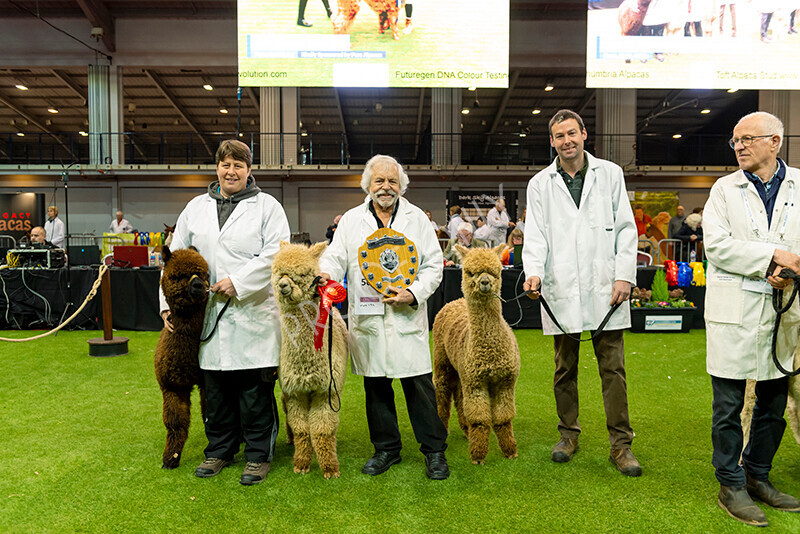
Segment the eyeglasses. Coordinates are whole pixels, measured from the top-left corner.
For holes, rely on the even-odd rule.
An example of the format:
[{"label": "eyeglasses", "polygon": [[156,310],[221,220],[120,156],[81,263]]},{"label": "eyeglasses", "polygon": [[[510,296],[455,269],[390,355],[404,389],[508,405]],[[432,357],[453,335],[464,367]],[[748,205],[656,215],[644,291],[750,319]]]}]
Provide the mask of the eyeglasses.
[{"label": "eyeglasses", "polygon": [[730,148],[735,150],[735,147],[737,143],[741,142],[742,146],[746,148],[750,146],[756,139],[763,138],[771,137],[775,134],[770,134],[766,135],[752,136],[747,135],[740,138],[731,138],[728,142]]}]

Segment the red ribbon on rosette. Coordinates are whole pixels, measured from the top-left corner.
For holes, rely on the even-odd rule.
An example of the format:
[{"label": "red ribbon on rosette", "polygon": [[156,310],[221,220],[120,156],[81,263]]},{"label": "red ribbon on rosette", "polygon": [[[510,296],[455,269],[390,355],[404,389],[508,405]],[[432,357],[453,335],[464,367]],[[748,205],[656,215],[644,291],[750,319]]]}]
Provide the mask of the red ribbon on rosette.
[{"label": "red ribbon on rosette", "polygon": [[314,346],[316,350],[321,350],[323,345],[322,337],[329,318],[331,305],[343,302],[347,296],[345,287],[330,279],[326,284],[317,286],[317,290],[321,297],[314,334]]}]

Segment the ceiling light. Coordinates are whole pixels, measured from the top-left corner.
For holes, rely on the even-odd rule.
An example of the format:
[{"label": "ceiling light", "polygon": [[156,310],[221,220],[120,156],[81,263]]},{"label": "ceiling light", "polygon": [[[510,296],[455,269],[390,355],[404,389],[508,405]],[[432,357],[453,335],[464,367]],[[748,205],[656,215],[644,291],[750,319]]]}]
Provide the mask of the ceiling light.
[{"label": "ceiling light", "polygon": [[88,137],[88,133],[84,131],[79,131],[78,133],[82,136],[86,137],[87,135]]},{"label": "ceiling light", "polygon": [[51,106],[46,110],[50,113],[55,114],[59,113],[59,111],[55,106]]},{"label": "ceiling light", "polygon": [[16,135],[20,137],[24,137],[26,135],[22,132],[17,132]]},{"label": "ceiling light", "polygon": [[213,90],[213,86],[211,84],[207,83],[206,83],[202,86],[204,90],[211,91]]},{"label": "ceiling light", "polygon": [[519,135],[519,137],[523,138],[526,137],[526,133],[525,132],[521,132]]},{"label": "ceiling light", "polygon": [[228,110],[227,109],[223,107],[224,108],[220,108],[219,111],[222,114],[227,114],[228,112]]},{"label": "ceiling light", "polygon": [[468,87],[468,91],[475,91],[477,88],[473,86],[472,87]]},{"label": "ceiling light", "polygon": [[682,138],[682,134],[678,133],[677,133],[672,136],[674,140],[675,139],[679,139]]},{"label": "ceiling light", "polygon": [[469,108],[462,108],[461,113],[464,115],[468,115],[470,112]]},{"label": "ceiling light", "polygon": [[708,108],[705,108],[699,112],[702,114],[708,114],[712,111]]},{"label": "ceiling light", "polygon": [[532,114],[535,115],[537,115],[541,113],[541,109],[537,108],[533,110],[532,109]]},{"label": "ceiling light", "polygon": [[20,90],[25,91],[29,89],[28,87],[20,83],[16,84],[15,83],[15,87]]},{"label": "ceiling light", "polygon": [[302,131],[300,135],[302,136],[300,137],[304,137],[308,136],[308,135],[307,131]]},{"label": "ceiling light", "polygon": [[552,82],[548,82],[544,88],[544,91],[552,91],[554,88]]},{"label": "ceiling light", "polygon": [[243,137],[244,135],[243,133],[239,133],[238,135],[239,137]]},{"label": "ceiling light", "polygon": [[738,91],[740,89],[734,88],[732,88],[727,90],[728,93],[734,93]]}]

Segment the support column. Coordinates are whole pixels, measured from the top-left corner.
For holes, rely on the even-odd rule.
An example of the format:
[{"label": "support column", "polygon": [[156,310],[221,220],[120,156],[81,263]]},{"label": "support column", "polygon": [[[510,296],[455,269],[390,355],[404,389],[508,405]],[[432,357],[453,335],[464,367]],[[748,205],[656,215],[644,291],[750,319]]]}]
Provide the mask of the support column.
[{"label": "support column", "polygon": [[88,65],[88,106],[90,145],[90,165],[119,164],[124,164],[124,140],[121,134],[123,130],[123,81],[121,67],[113,67],[106,65]]},{"label": "support column", "polygon": [[800,139],[786,137],[793,135],[800,135],[800,97],[795,91],[773,90],[760,90],[758,109],[776,115],[784,124],[784,143],[778,154],[789,166],[798,166],[800,162]]},{"label": "support column", "polygon": [[461,120],[462,94],[460,88],[432,88],[432,122],[431,126],[432,136],[432,165],[458,165],[461,160]]},{"label": "support column", "polygon": [[596,95],[596,133],[595,142],[596,152],[595,156],[612,161],[621,166],[632,165],[636,164],[636,118],[637,106],[635,89],[598,89]]},{"label": "support column", "polygon": [[298,88],[260,87],[260,127],[261,135],[260,144],[261,164],[274,166],[281,165],[296,165],[298,149]]}]

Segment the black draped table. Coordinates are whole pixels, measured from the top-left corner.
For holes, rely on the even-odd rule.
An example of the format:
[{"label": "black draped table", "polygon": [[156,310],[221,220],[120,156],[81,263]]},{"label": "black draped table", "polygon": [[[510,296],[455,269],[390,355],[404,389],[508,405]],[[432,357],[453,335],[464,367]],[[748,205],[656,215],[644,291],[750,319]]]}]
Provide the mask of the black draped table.
[{"label": "black draped table", "polygon": [[[5,269],[0,272],[0,281],[3,291],[0,295],[0,328],[6,329],[19,328],[50,328],[60,323],[61,319],[73,314],[85,298],[98,275],[98,267],[74,267],[69,269]],[[123,330],[160,330],[163,324],[158,312],[158,287],[160,272],[156,269],[132,269],[110,268],[110,276],[113,318],[113,328]],[[103,329],[100,290],[67,328],[94,329]]]}]

